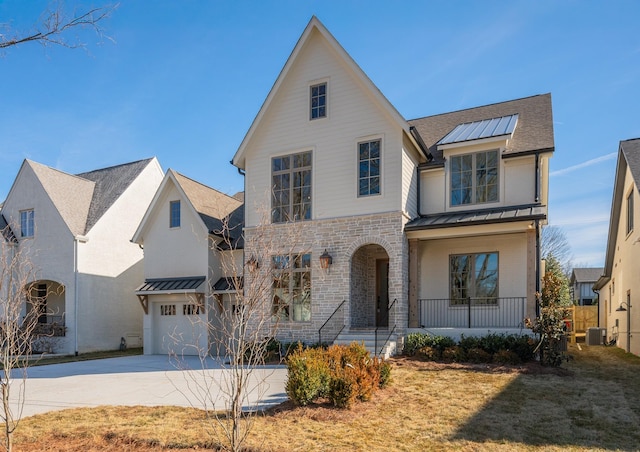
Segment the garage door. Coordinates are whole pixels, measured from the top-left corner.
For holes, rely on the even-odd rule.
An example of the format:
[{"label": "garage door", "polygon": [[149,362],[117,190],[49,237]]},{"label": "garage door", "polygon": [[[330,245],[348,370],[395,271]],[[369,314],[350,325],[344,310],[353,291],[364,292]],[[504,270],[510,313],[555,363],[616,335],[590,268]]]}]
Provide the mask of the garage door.
[{"label": "garage door", "polygon": [[199,306],[186,302],[156,302],[154,306],[153,330],[154,354],[161,354],[192,355],[197,355],[202,336],[201,332],[206,332]]}]

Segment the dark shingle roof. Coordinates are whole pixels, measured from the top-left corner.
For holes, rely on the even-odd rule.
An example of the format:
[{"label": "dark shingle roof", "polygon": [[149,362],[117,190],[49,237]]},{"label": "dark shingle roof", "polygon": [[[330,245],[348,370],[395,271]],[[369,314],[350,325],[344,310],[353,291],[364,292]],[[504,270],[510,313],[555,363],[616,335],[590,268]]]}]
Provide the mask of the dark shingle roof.
[{"label": "dark shingle roof", "polygon": [[175,292],[194,291],[206,280],[205,276],[196,276],[192,277],[160,278],[146,279],[144,283],[136,289],[136,292]]},{"label": "dark shingle roof", "polygon": [[572,272],[571,282],[579,282],[577,283],[586,282],[590,282],[595,283],[603,274],[605,268],[599,267],[597,268],[574,268]]},{"label": "dark shingle roof", "polygon": [[624,156],[631,173],[635,182],[636,186],[640,186],[640,137],[635,139],[626,140],[620,142],[620,148]]},{"label": "dark shingle roof", "polygon": [[504,207],[470,211],[450,212],[427,215],[425,215],[406,224],[405,231],[455,227],[482,224],[490,224],[541,219],[546,218],[544,206],[536,205],[524,205],[526,206]]},{"label": "dark shingle roof", "polygon": [[552,118],[551,97],[550,93],[478,107],[411,120],[409,124],[417,129],[434,158],[427,166],[440,166],[444,163],[442,151],[437,149],[437,143],[458,126],[462,124],[518,114],[518,122],[509,143],[509,147],[503,155],[507,156],[539,151],[554,151],[553,122]]},{"label": "dark shingle roof", "polygon": [[78,174],[76,176],[95,182],[95,187],[85,227],[85,233],[89,231],[138,176],[148,165],[153,160],[153,158],[138,161]]},{"label": "dark shingle roof", "polygon": [[0,215],[0,232],[3,236],[6,241],[11,242],[17,242],[17,240],[12,230],[8,225],[3,215]]}]

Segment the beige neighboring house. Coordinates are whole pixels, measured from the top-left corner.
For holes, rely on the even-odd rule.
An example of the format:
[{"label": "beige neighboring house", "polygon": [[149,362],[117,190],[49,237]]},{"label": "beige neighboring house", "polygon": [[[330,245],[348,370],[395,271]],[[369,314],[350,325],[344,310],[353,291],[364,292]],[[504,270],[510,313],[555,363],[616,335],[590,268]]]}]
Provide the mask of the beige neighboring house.
[{"label": "beige neighboring house", "polygon": [[636,355],[640,355],[640,302],[635,301],[640,293],[640,260],[638,256],[640,252],[640,200],[638,193],[640,178],[640,138],[620,141],[615,176],[604,271],[603,275],[592,288],[598,292],[601,301],[600,316],[600,326],[606,328],[608,340],[615,340],[618,346]]},{"label": "beige neighboring house", "polygon": [[144,278],[140,278],[135,292],[143,309],[138,308],[144,315],[144,354],[202,355],[207,353],[218,354],[217,346],[221,338],[211,337],[207,324],[214,325],[223,306],[229,307],[229,296],[228,277],[242,276],[242,219],[243,211],[241,194],[231,197],[184,176],[173,170],[169,170],[148,207],[133,237],[132,241],[144,249]]},{"label": "beige neighboring house", "polygon": [[[66,327],[53,329],[58,336],[52,340],[55,353],[75,353],[118,349],[124,337],[129,346],[142,346],[142,317],[133,292],[142,277],[142,249],[129,241],[163,177],[163,171],[155,158],[134,162],[74,175],[28,160],[24,161],[0,211],[0,226],[9,225],[10,233],[4,238],[12,241],[31,260],[38,276],[38,281],[31,281],[46,298],[44,308],[39,314],[39,322],[43,324],[42,329],[56,325]],[[24,311],[25,316],[30,305],[25,304]]]},{"label": "beige neighboring house", "polygon": [[254,254],[248,245],[262,222],[259,206],[271,211],[266,234],[275,237],[298,231],[302,265],[276,269],[292,274],[286,297],[274,296],[273,315],[279,319],[277,334],[280,339],[324,342],[362,340],[377,349],[401,339],[409,330],[432,331],[444,328],[467,332],[520,328],[524,317],[536,315],[534,292],[539,288],[539,240],[541,227],[546,223],[548,194],[548,160],[554,151],[551,96],[546,94],[406,121],[317,18],[313,17],[301,36],[231,162],[245,173],[245,257]]}]

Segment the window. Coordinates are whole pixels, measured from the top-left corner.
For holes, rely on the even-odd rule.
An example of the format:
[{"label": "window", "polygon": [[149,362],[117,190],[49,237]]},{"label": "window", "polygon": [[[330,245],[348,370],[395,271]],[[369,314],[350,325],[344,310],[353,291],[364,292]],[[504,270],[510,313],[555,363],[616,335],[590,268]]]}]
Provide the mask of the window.
[{"label": "window", "polygon": [[311,151],[280,157],[272,158],[272,222],[277,223],[300,220],[307,220],[311,218],[311,176],[312,154]]},{"label": "window", "polygon": [[201,305],[195,304],[184,304],[183,307],[183,315],[198,315],[203,313],[203,308]]},{"label": "window", "polygon": [[326,117],[326,103],[327,83],[321,83],[310,87],[310,119],[315,119],[322,118]]},{"label": "window", "polygon": [[163,316],[175,316],[176,314],[176,305],[174,304],[169,305],[163,304],[164,305],[160,305],[160,315]]},{"label": "window", "polygon": [[20,212],[20,219],[21,237],[34,237],[34,209],[26,210]]},{"label": "window", "polygon": [[626,200],[627,222],[626,229],[626,233],[628,234],[633,231],[633,213],[634,215],[633,199],[634,191],[633,193],[633,189],[630,194],[628,196]]},{"label": "window", "polygon": [[465,304],[468,299],[473,299],[475,304],[493,304],[497,303],[498,290],[498,253],[479,253],[477,254],[455,255],[450,255],[450,296],[452,305]]},{"label": "window", "polygon": [[175,228],[180,227],[180,201],[178,200],[176,201],[171,201],[170,204],[170,228]]},{"label": "window", "polygon": [[363,196],[376,195],[380,194],[380,156],[381,140],[375,140],[358,144],[359,174],[359,185],[358,192],[359,196]]},{"label": "window", "polygon": [[311,320],[311,254],[301,254],[296,256],[282,255],[272,257],[273,269],[273,292],[272,315],[274,320],[286,321],[307,322]]},{"label": "window", "polygon": [[450,157],[451,173],[451,205],[453,206],[493,202],[498,201],[498,150],[493,150],[474,154],[458,155]]}]

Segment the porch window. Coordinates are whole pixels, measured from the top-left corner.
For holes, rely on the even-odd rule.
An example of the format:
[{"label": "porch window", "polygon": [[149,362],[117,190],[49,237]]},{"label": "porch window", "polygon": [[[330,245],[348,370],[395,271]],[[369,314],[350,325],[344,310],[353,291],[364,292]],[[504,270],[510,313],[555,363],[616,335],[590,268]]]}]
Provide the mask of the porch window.
[{"label": "porch window", "polygon": [[498,253],[476,253],[478,254],[450,255],[450,297],[452,305],[458,305],[467,304],[469,299],[473,299],[474,304],[496,304],[498,295]]},{"label": "porch window", "polygon": [[281,223],[290,221],[307,220],[311,219],[311,183],[312,155],[310,151],[295,154],[272,158],[272,223]]},{"label": "porch window", "polygon": [[273,273],[273,290],[272,317],[274,321],[310,322],[311,318],[311,254],[301,254],[297,255],[281,255],[272,257]]},{"label": "porch window", "polygon": [[20,221],[21,237],[34,237],[34,212],[33,208],[28,210],[24,210],[20,212]]},{"label": "porch window", "polygon": [[451,197],[450,202],[451,206],[486,203],[498,201],[498,150],[482,152],[471,154],[457,155],[450,157]]}]

